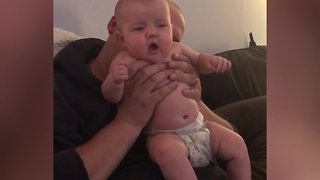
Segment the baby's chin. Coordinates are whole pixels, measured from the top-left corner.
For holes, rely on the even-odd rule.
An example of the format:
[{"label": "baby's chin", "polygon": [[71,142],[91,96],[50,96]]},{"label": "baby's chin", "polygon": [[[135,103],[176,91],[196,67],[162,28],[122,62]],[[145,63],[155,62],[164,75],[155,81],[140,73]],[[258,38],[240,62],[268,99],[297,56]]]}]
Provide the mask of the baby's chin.
[{"label": "baby's chin", "polygon": [[165,62],[167,58],[165,57],[167,56],[163,55],[157,54],[159,55],[147,55],[149,56],[145,57],[145,60],[151,63],[158,63]]},{"label": "baby's chin", "polygon": [[169,61],[167,55],[158,51],[157,53],[151,53],[135,54],[131,54],[132,56],[138,60],[142,60],[152,63],[152,64],[157,63],[165,62]]}]

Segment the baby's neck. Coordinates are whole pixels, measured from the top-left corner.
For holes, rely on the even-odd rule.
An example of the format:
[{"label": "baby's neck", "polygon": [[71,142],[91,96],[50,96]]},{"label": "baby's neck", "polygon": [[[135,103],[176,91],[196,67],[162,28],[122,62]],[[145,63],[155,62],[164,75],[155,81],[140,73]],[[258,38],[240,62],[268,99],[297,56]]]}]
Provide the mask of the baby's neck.
[{"label": "baby's neck", "polygon": [[166,56],[156,59],[139,58],[133,57],[138,60],[143,60],[152,64],[160,63],[169,62],[171,60],[169,55],[166,55]]}]

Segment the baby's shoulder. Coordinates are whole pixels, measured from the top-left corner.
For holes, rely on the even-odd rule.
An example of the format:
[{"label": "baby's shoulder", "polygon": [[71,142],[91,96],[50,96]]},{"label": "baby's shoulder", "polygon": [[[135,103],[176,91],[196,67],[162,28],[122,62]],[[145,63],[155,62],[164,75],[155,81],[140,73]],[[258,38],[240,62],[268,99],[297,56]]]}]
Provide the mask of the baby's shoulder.
[{"label": "baby's shoulder", "polygon": [[136,59],[129,54],[128,51],[123,50],[119,52],[115,58],[114,61],[121,62],[123,63],[126,62],[126,64],[129,64],[133,62],[134,61],[136,61]]},{"label": "baby's shoulder", "polygon": [[173,50],[177,50],[178,51],[179,50],[180,52],[182,48],[182,44],[178,42],[173,42],[172,44],[172,48]]},{"label": "baby's shoulder", "polygon": [[120,51],[117,55],[117,57],[122,58],[130,58],[131,57],[128,52],[129,51],[124,50]]},{"label": "baby's shoulder", "polygon": [[170,52],[171,55],[176,53],[181,54],[182,52],[182,47],[180,43],[174,42],[173,42],[171,50],[171,54]]}]

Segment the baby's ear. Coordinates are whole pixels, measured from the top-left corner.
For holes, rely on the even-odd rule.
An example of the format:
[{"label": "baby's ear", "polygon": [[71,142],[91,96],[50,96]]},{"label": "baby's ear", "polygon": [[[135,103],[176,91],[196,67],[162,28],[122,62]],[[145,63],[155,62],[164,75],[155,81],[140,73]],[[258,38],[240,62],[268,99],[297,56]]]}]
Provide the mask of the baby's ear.
[{"label": "baby's ear", "polygon": [[117,31],[116,29],[115,34],[117,38],[121,43],[123,47],[127,47],[125,45],[125,40],[123,36],[118,29]]},{"label": "baby's ear", "polygon": [[115,32],[114,32],[117,38],[117,39],[122,41],[122,36],[119,30],[115,30]]}]

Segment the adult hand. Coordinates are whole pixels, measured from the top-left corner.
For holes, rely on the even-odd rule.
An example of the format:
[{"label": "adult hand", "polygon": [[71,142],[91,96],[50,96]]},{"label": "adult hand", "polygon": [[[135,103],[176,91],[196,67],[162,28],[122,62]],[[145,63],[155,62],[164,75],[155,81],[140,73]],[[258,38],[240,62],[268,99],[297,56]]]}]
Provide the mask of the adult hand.
[{"label": "adult hand", "polygon": [[186,56],[179,54],[173,54],[172,58],[175,61],[171,61],[167,64],[170,68],[175,69],[175,73],[169,76],[172,80],[175,80],[184,83],[189,84],[190,88],[182,90],[182,94],[187,98],[191,98],[199,102],[201,101],[201,83],[197,73]]},{"label": "adult hand", "polygon": [[219,124],[231,130],[234,130],[232,125],[209,109],[201,100],[201,83],[197,73],[196,72],[187,57],[186,57],[182,55],[174,55],[173,58],[176,61],[172,61],[169,63],[169,67],[175,69],[178,73],[172,74],[174,75],[168,76],[172,79],[180,82],[189,84],[190,88],[182,90],[182,93],[185,97],[194,99],[198,104],[199,109],[204,116],[204,118],[208,120]]},{"label": "adult hand", "polygon": [[118,104],[118,116],[121,116],[121,118],[117,118],[124,120],[133,125],[138,127],[143,128],[150,119],[157,104],[162,100],[177,87],[177,82],[173,81],[159,88],[155,89],[159,83],[168,78],[175,70],[168,68],[168,65],[164,63],[158,64],[149,64],[143,61],[138,61],[132,64],[129,74],[133,75],[133,78],[129,79],[125,84],[125,88],[123,97],[122,101]]}]

